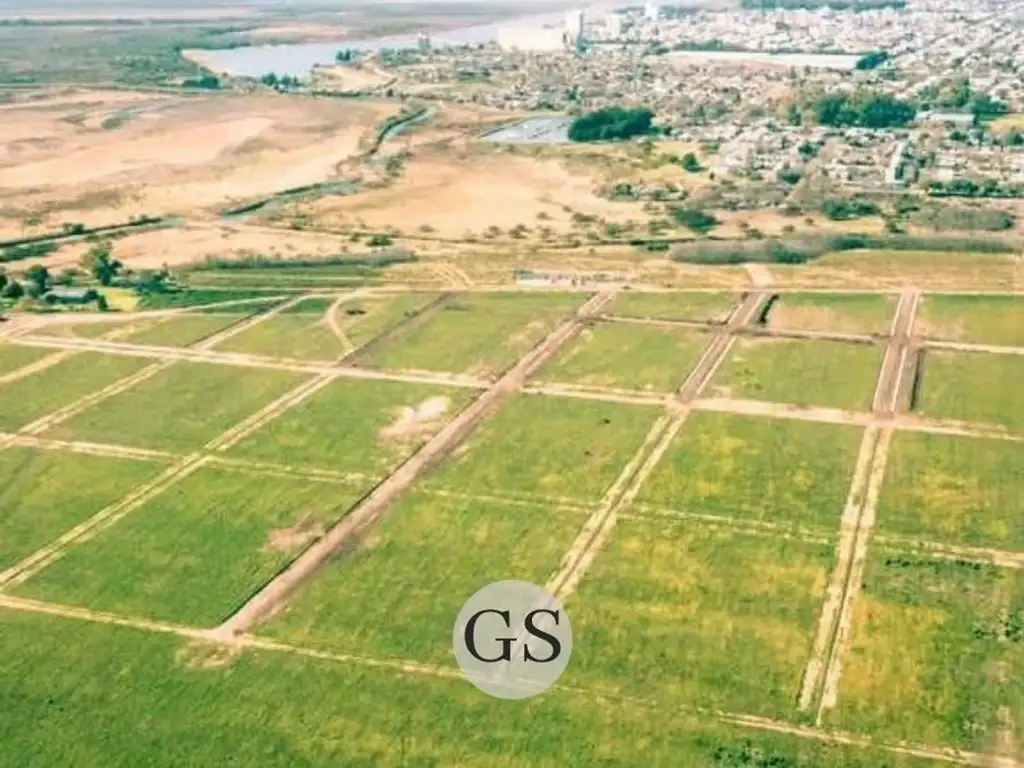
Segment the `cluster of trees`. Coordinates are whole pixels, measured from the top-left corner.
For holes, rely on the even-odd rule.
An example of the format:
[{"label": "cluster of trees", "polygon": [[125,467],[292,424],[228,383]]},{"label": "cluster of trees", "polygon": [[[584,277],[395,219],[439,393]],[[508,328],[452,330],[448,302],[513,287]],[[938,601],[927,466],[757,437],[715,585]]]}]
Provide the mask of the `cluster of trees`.
[{"label": "cluster of trees", "polygon": [[890,54],[885,51],[877,51],[866,54],[855,63],[855,69],[863,71],[876,69],[890,59]]},{"label": "cluster of trees", "polygon": [[672,210],[672,214],[676,222],[696,233],[701,234],[705,234],[720,223],[718,219],[713,215],[702,210],[691,208],[677,207]]},{"label": "cluster of trees", "polygon": [[897,98],[889,94],[865,90],[861,90],[851,94],[836,92],[823,94],[811,103],[811,113],[818,124],[839,127],[855,126],[870,128],[880,128],[903,127],[912,122],[916,114],[916,109],[912,103]]},{"label": "cluster of trees", "polygon": [[928,194],[935,197],[1007,198],[1024,198],[1024,185],[1012,185],[1002,186],[996,179],[986,179],[979,181],[968,179],[957,179],[946,182],[938,181],[931,181],[928,186]]},{"label": "cluster of trees", "polygon": [[183,80],[182,85],[187,88],[197,88],[211,90],[219,89],[221,84],[219,78],[211,74],[205,74],[200,76],[187,78]]},{"label": "cluster of trees", "polygon": [[261,83],[269,87],[280,89],[297,88],[300,84],[299,77],[288,75],[279,76],[275,73],[271,72],[264,75],[259,79]]},{"label": "cluster of trees", "polygon": [[969,78],[965,76],[957,76],[925,89],[920,95],[922,107],[934,108],[948,110],[968,111],[973,114],[976,120],[992,119],[1004,115],[1008,110],[1007,105],[983,92],[976,91],[972,88]]},{"label": "cluster of trees", "polygon": [[823,215],[832,220],[837,221],[847,220],[880,214],[879,207],[872,201],[859,196],[847,198],[828,198],[821,202],[820,209]]},{"label": "cluster of trees", "polygon": [[570,140],[578,142],[625,139],[651,134],[654,112],[646,107],[631,108],[609,107],[577,117],[570,126],[568,134]]},{"label": "cluster of trees", "polygon": [[341,49],[336,53],[335,58],[336,62],[341,63],[348,63],[354,60],[358,57],[359,53],[356,49]]}]

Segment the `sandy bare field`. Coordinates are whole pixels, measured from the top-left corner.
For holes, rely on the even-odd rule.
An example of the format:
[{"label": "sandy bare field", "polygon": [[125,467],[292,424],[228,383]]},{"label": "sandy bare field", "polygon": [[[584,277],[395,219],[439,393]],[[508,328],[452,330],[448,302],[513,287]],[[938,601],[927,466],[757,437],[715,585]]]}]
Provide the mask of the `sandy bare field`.
[{"label": "sandy bare field", "polygon": [[136,214],[186,215],[207,214],[231,203],[248,200],[287,188],[338,178],[340,164],[355,156],[379,123],[398,108],[395,104],[284,97],[272,94],[240,95],[214,94],[185,97],[123,93],[51,93],[51,98],[5,106],[0,121],[0,237],[17,237],[60,227],[63,222],[74,221],[92,225],[126,220]]},{"label": "sandy bare field", "polygon": [[549,227],[556,232],[571,232],[573,213],[602,217],[613,222],[642,214],[638,205],[608,201],[595,195],[593,181],[589,176],[570,173],[558,161],[539,160],[497,152],[483,154],[425,148],[414,152],[407,161],[401,177],[389,186],[349,197],[332,198],[297,204],[281,210],[280,219],[299,212],[310,214],[325,226],[376,229],[394,228],[406,234],[430,232],[443,237],[458,238],[470,233],[479,235],[492,226],[505,231],[520,224],[530,228]]}]

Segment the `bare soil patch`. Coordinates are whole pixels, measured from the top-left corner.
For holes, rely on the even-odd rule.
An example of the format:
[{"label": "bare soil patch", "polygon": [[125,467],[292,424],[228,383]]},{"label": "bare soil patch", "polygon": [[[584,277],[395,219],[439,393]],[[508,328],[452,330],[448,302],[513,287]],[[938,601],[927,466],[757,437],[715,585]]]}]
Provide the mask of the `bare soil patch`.
[{"label": "bare soil patch", "polygon": [[268,550],[292,553],[302,550],[310,543],[320,538],[325,532],[322,524],[312,517],[307,516],[290,528],[273,530],[268,537],[267,546]]},{"label": "bare soil patch", "polygon": [[431,430],[447,412],[450,406],[449,398],[442,396],[427,398],[416,407],[406,407],[402,409],[392,424],[380,431],[380,436],[385,439],[394,440],[409,439]]}]

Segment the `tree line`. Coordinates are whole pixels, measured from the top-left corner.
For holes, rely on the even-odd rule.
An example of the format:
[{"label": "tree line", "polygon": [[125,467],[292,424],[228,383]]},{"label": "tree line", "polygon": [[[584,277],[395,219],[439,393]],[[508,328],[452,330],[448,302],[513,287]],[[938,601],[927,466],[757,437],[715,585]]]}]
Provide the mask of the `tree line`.
[{"label": "tree line", "polygon": [[609,107],[594,111],[576,118],[569,127],[568,136],[570,140],[577,142],[618,140],[627,139],[651,134],[653,130],[652,125],[654,114],[651,109],[644,107],[631,108]]}]

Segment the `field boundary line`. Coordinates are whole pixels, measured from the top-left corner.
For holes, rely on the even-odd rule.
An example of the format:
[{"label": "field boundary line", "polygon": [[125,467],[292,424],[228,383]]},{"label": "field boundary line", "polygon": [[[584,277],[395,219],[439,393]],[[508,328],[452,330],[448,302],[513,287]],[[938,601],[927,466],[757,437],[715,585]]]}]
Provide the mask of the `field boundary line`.
[{"label": "field boundary line", "polygon": [[174,361],[160,360],[149,365],[144,368],[109,385],[86,395],[22,427],[18,432],[27,435],[36,435],[61,424],[104,401],[122,393],[162,372],[172,365]]},{"label": "field boundary line", "polygon": [[815,723],[821,725],[826,710],[836,707],[843,662],[852,640],[853,609],[861,590],[868,549],[868,542],[875,522],[877,506],[883,481],[893,434],[892,429],[882,429],[879,435],[858,527],[858,531],[841,608],[837,620],[836,631],[823,679],[821,697]]},{"label": "field boundary line", "polygon": [[828,655],[836,633],[859,530],[862,508],[879,436],[878,428],[869,426],[864,430],[851,482],[841,517],[839,534],[836,544],[834,567],[827,586],[808,661],[804,672],[798,704],[799,710],[804,711],[810,708],[821,685]]},{"label": "field boundary line", "polygon": [[212,351],[214,347],[227,340],[246,331],[255,326],[308,298],[311,294],[303,293],[278,304],[265,312],[258,312],[204,339],[192,348],[203,351]]},{"label": "field boundary line", "polygon": [[15,433],[0,433],[0,442],[9,441],[13,445],[34,448],[42,450],[74,453],[138,461],[153,461],[168,462],[180,460],[182,455],[150,449],[118,444],[70,440],[59,440]]},{"label": "field boundary line", "polygon": [[901,553],[934,559],[959,560],[1012,569],[1024,569],[1024,551],[1006,550],[998,548],[968,545],[959,545],[919,539],[902,535],[874,534],[873,541],[880,549],[894,553]]},{"label": "field boundary line", "polygon": [[337,298],[325,312],[325,318],[329,328],[341,344],[343,348],[343,352],[338,359],[343,359],[355,351],[356,347],[348,336],[338,319],[337,314],[338,311],[351,296],[342,295]]},{"label": "field boundary line", "polygon": [[243,634],[279,608],[325,561],[354,535],[376,522],[396,500],[404,494],[425,471],[444,458],[483,422],[507,396],[521,388],[526,379],[581,329],[583,320],[601,309],[614,295],[614,290],[595,294],[568,320],[560,325],[524,355],[493,384],[374,488],[322,537],[305,550],[274,578],[257,591],[232,615],[213,631],[217,636],[230,637]]},{"label": "field boundary line", "polygon": [[350,360],[350,365],[359,368],[366,359],[373,356],[380,347],[393,341],[410,327],[416,324],[427,322],[440,312],[444,307],[456,294],[450,290],[440,292],[438,296],[393,322],[361,345],[346,357]]},{"label": "field boundary line", "polygon": [[142,484],[112,504],[104,508],[85,521],[66,531],[52,542],[0,573],[0,591],[21,584],[60,558],[70,546],[85,541],[111,526],[200,467],[203,458],[198,454],[194,454],[181,462],[166,469],[155,478]]},{"label": "field boundary line", "polygon": [[[231,648],[293,655],[332,663],[378,669],[404,675],[460,680],[464,677],[457,668],[430,664],[413,660],[379,658],[294,645],[252,635],[242,635],[226,639],[203,629],[162,621],[132,617],[4,594],[0,594],[0,609],[47,615],[63,619],[122,627],[147,632],[176,636],[187,640]],[[864,735],[797,724],[758,716],[684,705],[672,708],[679,714],[715,721],[748,729],[779,733],[801,739],[848,746],[860,749],[879,749],[884,751],[980,768],[998,765],[1002,768],[1024,768],[1024,764],[1009,757],[996,764],[997,756],[905,741],[881,742]],[[552,689],[576,696],[608,700],[663,712],[664,703],[628,696],[597,688],[586,688],[555,683]]]},{"label": "field boundary line", "polygon": [[71,350],[64,350],[48,355],[39,360],[33,362],[0,376],[0,386],[2,386],[27,377],[44,371],[66,360],[72,358],[81,353]]},{"label": "field boundary line", "polygon": [[924,338],[920,342],[921,348],[943,351],[959,351],[968,353],[1024,356],[1024,346],[986,344],[973,342],[958,342]]}]

